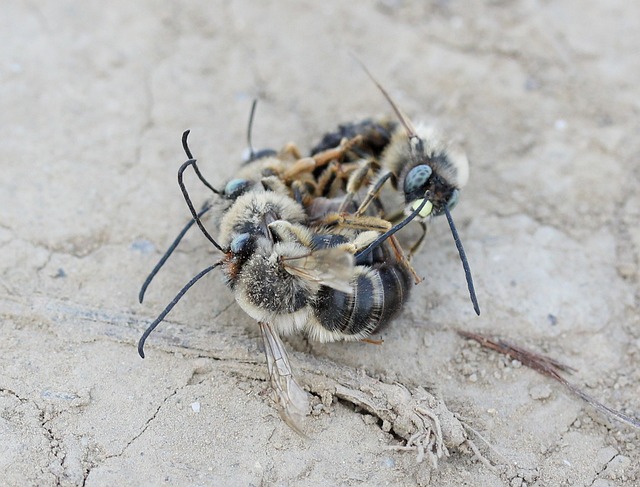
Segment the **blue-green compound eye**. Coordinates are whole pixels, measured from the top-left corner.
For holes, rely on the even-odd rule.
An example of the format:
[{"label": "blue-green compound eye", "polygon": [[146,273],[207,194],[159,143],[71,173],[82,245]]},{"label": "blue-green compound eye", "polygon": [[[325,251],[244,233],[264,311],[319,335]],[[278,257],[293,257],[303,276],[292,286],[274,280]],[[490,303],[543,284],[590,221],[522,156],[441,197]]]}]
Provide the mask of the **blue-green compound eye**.
[{"label": "blue-green compound eye", "polygon": [[448,210],[452,210],[457,204],[459,199],[459,191],[458,189],[454,189],[447,203]]},{"label": "blue-green compound eye", "polygon": [[233,254],[241,254],[246,253],[252,250],[251,248],[253,244],[251,238],[251,234],[247,233],[242,233],[233,239],[230,245],[230,249]]},{"label": "blue-green compound eye", "polygon": [[249,188],[251,184],[249,180],[243,179],[233,179],[229,181],[225,187],[224,192],[225,196],[229,199],[235,199],[243,193]]},{"label": "blue-green compound eye", "polygon": [[417,191],[423,192],[428,180],[432,173],[432,169],[427,165],[418,165],[410,170],[405,179],[404,186],[404,193],[407,195],[413,194]]}]

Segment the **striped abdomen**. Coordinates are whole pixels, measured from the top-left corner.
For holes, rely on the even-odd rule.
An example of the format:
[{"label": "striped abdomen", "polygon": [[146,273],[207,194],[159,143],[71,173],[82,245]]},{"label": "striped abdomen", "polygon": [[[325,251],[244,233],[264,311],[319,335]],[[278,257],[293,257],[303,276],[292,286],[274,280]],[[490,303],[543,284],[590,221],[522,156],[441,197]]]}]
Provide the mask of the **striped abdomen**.
[{"label": "striped abdomen", "polygon": [[394,263],[382,263],[372,266],[355,266],[352,282],[353,293],[349,294],[324,286],[320,288],[313,305],[313,315],[315,319],[309,325],[308,331],[312,338],[322,341],[355,340],[365,338],[384,327],[398,312],[407,300],[412,283],[412,278],[408,270],[401,264]]}]

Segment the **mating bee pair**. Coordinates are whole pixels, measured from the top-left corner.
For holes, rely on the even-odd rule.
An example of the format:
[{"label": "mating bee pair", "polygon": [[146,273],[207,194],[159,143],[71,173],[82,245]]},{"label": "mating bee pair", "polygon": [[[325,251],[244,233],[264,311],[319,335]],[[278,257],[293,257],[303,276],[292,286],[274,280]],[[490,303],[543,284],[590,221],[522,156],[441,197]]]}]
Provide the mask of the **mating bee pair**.
[{"label": "mating bee pair", "polygon": [[[146,280],[140,293],[140,302],[150,282],[194,222],[224,256],[195,276],[147,329],[139,341],[138,351],[144,359],[144,344],[148,336],[192,285],[216,267],[221,267],[225,280],[242,309],[260,324],[271,382],[282,417],[295,429],[308,410],[306,394],[296,382],[280,335],[301,332],[317,341],[365,340],[388,324],[407,300],[415,275],[394,234],[414,219],[420,222],[426,233],[426,221],[433,216],[446,214],[463,263],[474,308],[479,311],[467,262],[450,213],[468,176],[468,162],[463,152],[449,146],[432,130],[422,126],[415,128],[396,107],[382,87],[376,83],[396,113],[400,123],[366,121],[342,125],[334,132],[327,133],[306,158],[291,144],[278,153],[271,150],[254,152],[251,143],[251,127],[256,103],[252,108],[248,133],[250,154],[237,176],[226,184],[224,190],[217,190],[203,177],[187,143],[188,130],[183,136],[183,146],[188,158],[178,172],[179,184],[193,217]],[[220,221],[218,239],[212,237],[199,219],[210,207],[197,212],[183,183],[183,172],[192,167],[202,182],[229,204]],[[398,214],[387,212],[379,192],[388,180],[403,196],[407,207]]]}]

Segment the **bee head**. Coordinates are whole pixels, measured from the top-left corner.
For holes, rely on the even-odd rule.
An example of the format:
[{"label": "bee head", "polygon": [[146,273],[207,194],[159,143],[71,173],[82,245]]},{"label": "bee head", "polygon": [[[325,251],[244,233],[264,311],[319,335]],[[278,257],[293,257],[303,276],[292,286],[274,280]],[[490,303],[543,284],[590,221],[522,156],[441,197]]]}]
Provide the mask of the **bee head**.
[{"label": "bee head", "polygon": [[419,214],[418,218],[425,218],[444,214],[445,207],[451,210],[458,203],[460,189],[467,183],[469,172],[469,162],[463,150],[456,145],[446,141],[440,133],[434,128],[420,124],[416,128],[415,134],[409,138],[407,144],[406,134],[397,134],[394,140],[394,150],[388,150],[390,166],[395,167],[399,174],[399,184],[404,195],[408,213],[414,210],[421,204],[424,199],[428,201]]},{"label": "bee head", "polygon": [[422,202],[426,199],[427,201],[418,215],[419,218],[426,218],[430,216],[437,216],[443,214],[445,206],[450,210],[454,208],[458,201],[459,197],[459,190],[446,181],[443,177],[433,171],[432,167],[426,164],[419,164],[410,169],[404,179],[402,187],[408,212],[412,212],[422,205]]}]

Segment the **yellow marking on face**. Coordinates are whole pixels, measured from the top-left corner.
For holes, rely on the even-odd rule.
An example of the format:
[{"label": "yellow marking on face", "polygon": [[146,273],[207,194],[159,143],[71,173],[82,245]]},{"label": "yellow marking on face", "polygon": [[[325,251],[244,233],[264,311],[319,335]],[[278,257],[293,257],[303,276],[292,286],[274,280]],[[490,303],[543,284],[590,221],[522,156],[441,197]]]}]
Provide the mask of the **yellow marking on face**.
[{"label": "yellow marking on face", "polygon": [[[418,216],[422,218],[424,218],[428,217],[431,213],[433,209],[433,204],[429,201],[427,199],[427,201],[422,209],[419,213]],[[414,211],[418,208],[420,207],[424,200],[420,199],[421,200],[415,200],[411,205],[411,209]]]}]

